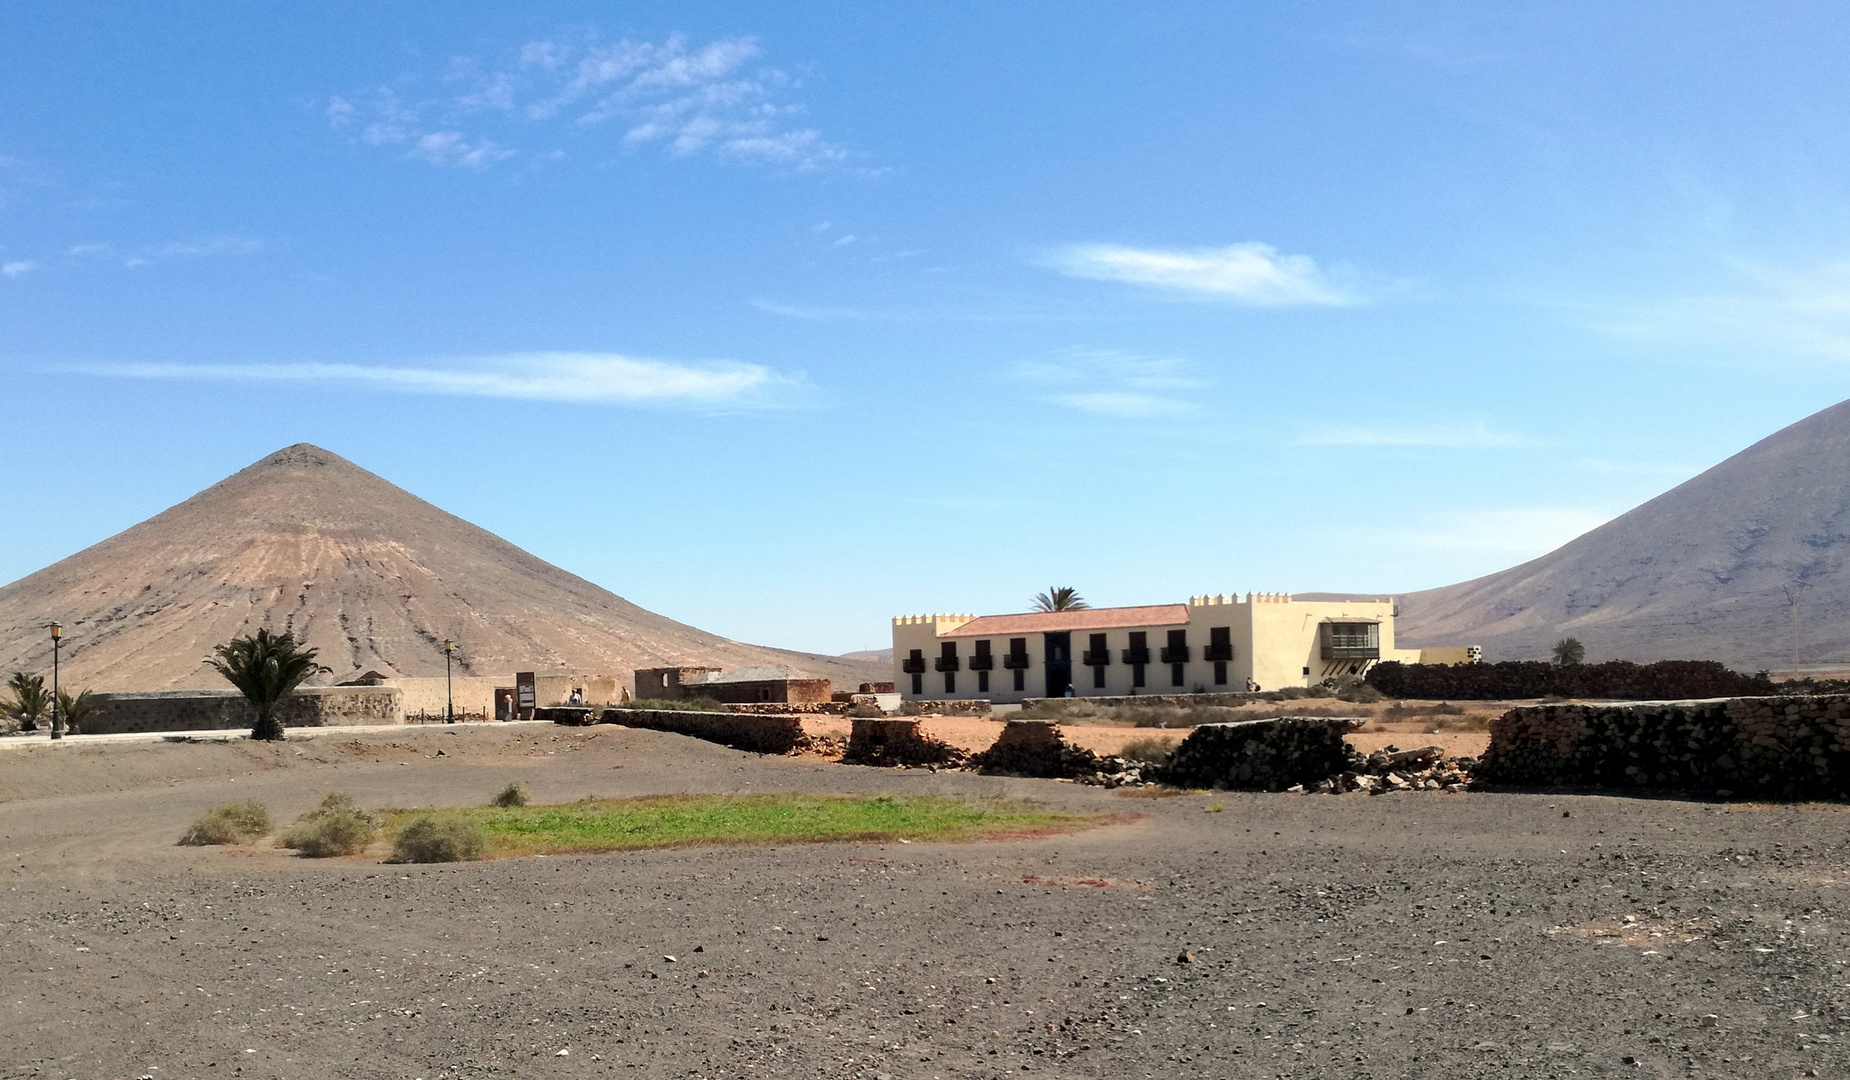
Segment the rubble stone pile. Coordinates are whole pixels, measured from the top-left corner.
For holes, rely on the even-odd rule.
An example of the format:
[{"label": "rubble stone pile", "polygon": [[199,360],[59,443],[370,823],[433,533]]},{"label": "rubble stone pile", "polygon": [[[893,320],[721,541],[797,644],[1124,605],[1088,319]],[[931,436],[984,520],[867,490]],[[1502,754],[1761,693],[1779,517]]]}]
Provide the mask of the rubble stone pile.
[{"label": "rubble stone pile", "polygon": [[1752,697],[1715,700],[1530,706],[1513,709],[1491,723],[1491,742],[1477,775],[1483,781],[1510,785],[1654,788],[1724,796],[1745,795],[1787,798],[1850,798],[1850,695]]},{"label": "rubble stone pile", "polygon": [[1317,784],[1350,770],[1352,752],[1343,736],[1364,724],[1365,718],[1282,717],[1199,725],[1175,749],[1157,777],[1164,783],[1179,787],[1279,791]]},{"label": "rubble stone pile", "polygon": [[1390,746],[1364,756],[1349,747],[1349,765],[1340,773],[1299,789],[1309,793],[1339,794],[1358,791],[1379,795],[1397,791],[1436,790],[1459,792],[1466,790],[1471,781],[1476,759],[1468,757],[1447,758],[1441,745],[1405,750]]},{"label": "rubble stone pile", "polygon": [[849,743],[842,759],[844,763],[877,766],[930,767],[954,767],[964,764],[968,756],[963,750],[921,733],[919,720],[899,718],[853,718]]},{"label": "rubble stone pile", "polygon": [[1010,720],[991,748],[970,758],[970,765],[982,772],[1029,777],[1079,779],[1092,777],[1103,772],[1108,761],[1090,751],[1067,743],[1056,722],[1044,720]]},{"label": "rubble stone pile", "polygon": [[803,744],[805,736],[800,719],[795,716],[759,715],[685,710],[654,710],[611,708],[603,712],[600,722],[683,734],[746,751],[773,754],[786,754]]}]

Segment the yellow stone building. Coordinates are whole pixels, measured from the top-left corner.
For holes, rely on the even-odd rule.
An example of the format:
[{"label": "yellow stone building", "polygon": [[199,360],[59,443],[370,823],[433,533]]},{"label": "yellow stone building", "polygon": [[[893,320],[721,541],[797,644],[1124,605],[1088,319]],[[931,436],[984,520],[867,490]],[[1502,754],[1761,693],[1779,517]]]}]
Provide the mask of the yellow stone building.
[{"label": "yellow stone building", "polygon": [[1388,600],[1342,601],[1296,601],[1288,594],[1255,593],[1191,597],[1187,603],[1003,615],[923,615],[895,617],[892,628],[896,687],[907,700],[985,699],[1002,704],[1043,697],[1096,696],[1242,691],[1250,680],[1263,689],[1312,685],[1339,674],[1362,674],[1379,659],[1420,663],[1421,651],[1394,648],[1394,604]]}]

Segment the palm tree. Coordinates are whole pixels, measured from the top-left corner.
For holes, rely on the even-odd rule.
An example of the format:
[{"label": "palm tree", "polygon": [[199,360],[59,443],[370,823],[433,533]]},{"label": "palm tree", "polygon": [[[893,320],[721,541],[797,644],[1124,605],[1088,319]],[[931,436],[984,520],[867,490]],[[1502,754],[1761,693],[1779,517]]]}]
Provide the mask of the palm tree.
[{"label": "palm tree", "polygon": [[59,690],[58,695],[59,709],[71,734],[79,734],[81,722],[96,708],[92,691],[85,689],[74,696],[67,691]]},{"label": "palm tree", "polygon": [[16,670],[6,684],[13,694],[13,701],[5,704],[5,711],[21,722],[21,729],[27,731],[37,730],[39,721],[51,706],[50,696],[44,686],[44,677]]},{"label": "palm tree", "polygon": [[1561,666],[1578,665],[1584,661],[1586,651],[1584,645],[1575,638],[1570,637],[1559,640],[1552,648],[1551,653],[1554,663]]},{"label": "palm tree", "polygon": [[301,683],[320,669],[315,663],[317,650],[300,646],[289,632],[274,637],[264,628],[253,636],[236,638],[214,649],[217,659],[207,661],[246,697],[258,715],[250,737],[260,740],[282,740],[284,731],[279,714],[280,708]]},{"label": "palm tree", "polygon": [[1048,612],[1082,610],[1088,609],[1089,605],[1079,596],[1073,587],[1050,587],[1049,591],[1035,595],[1032,601],[1033,609],[1040,612]]}]

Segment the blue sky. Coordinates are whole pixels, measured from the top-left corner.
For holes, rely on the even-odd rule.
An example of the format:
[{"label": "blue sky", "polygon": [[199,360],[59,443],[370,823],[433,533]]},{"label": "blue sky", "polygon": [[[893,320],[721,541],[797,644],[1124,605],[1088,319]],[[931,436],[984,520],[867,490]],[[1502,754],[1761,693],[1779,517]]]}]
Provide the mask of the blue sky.
[{"label": "blue sky", "polygon": [[896,612],[1014,610],[1048,584],[1073,584],[1097,604],[1148,603],[1219,591],[1402,591],[1453,583],[1539,554],[1850,392],[1850,12],[1830,4],[741,4],[14,3],[0,6],[0,441],[12,509],[0,534],[0,579],[12,580],[129,526],[285,444],[313,441],[648,608],[744,640],[831,652],[885,645]]}]

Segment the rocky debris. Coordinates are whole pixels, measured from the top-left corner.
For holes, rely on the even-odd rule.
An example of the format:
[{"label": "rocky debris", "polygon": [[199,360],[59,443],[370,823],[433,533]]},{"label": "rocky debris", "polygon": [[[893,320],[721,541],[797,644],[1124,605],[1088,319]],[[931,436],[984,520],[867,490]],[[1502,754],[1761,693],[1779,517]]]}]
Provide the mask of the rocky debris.
[{"label": "rocky debris", "polygon": [[844,763],[875,766],[952,767],[963,765],[969,757],[964,751],[940,740],[921,734],[919,720],[899,718],[854,718],[847,748],[842,758]]},{"label": "rocky debris", "polygon": [[1044,720],[1010,720],[991,749],[970,757],[969,765],[984,773],[1046,778],[1090,779],[1104,774],[1110,760],[1121,763],[1123,759],[1104,759],[1090,751],[1067,743],[1055,722]]},{"label": "rocky debris", "polygon": [[1461,792],[1470,785],[1477,759],[1467,757],[1447,758],[1441,745],[1404,750],[1390,746],[1364,756],[1350,748],[1348,767],[1338,774],[1297,789],[1307,793],[1338,794],[1359,791],[1375,794],[1416,790]]},{"label": "rocky debris", "polygon": [[1719,795],[1850,798],[1850,694],[1659,702],[1546,705],[1514,708],[1491,723],[1491,741],[1478,772],[1480,780],[1509,785],[1652,788]]}]

